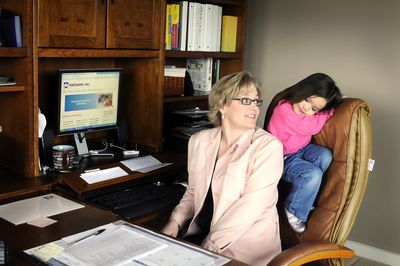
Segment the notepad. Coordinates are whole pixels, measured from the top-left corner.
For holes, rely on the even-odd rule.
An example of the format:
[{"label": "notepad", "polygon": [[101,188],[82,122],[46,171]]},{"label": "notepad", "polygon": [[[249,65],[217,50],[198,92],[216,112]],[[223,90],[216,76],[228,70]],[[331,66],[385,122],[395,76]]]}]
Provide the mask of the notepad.
[{"label": "notepad", "polygon": [[2,205],[0,205],[0,217],[16,225],[22,224],[31,221],[40,217],[47,217],[66,212],[85,207],[84,206],[75,202],[54,194],[45,195],[27,199],[14,202]]}]

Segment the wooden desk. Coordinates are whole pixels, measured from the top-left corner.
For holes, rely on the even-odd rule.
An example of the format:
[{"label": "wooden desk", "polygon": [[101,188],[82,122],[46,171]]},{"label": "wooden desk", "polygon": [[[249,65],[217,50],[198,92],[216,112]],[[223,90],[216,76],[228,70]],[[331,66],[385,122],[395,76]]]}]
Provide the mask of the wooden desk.
[{"label": "wooden desk", "polygon": [[187,162],[187,155],[183,153],[171,152],[167,152],[161,153],[152,154],[153,157],[164,163],[174,163],[170,165],[147,173],[134,172],[118,161],[105,164],[97,165],[93,168],[105,169],[118,166],[125,170],[129,175],[105,181],[92,184],[87,184],[79,175],[86,169],[80,169],[74,170],[70,173],[66,174],[61,174],[61,178],[59,179],[59,183],[66,185],[76,193],[79,199],[84,199],[95,194],[101,194],[101,191],[109,190],[113,187],[120,189],[128,187],[129,184],[136,185],[163,180],[171,179],[171,178],[176,180],[187,172],[186,168]]},{"label": "wooden desk", "polygon": [[[30,265],[32,264],[17,254],[24,250],[50,242],[60,239],[63,237],[81,232],[92,228],[119,220],[120,218],[102,210],[87,205],[86,207],[54,216],[52,218],[59,221],[44,228],[40,228],[25,224],[19,225],[16,226],[0,218],[0,239],[4,240],[7,242],[9,250],[9,259],[10,265]],[[236,261],[231,261],[228,265],[237,266],[246,264]]]}]

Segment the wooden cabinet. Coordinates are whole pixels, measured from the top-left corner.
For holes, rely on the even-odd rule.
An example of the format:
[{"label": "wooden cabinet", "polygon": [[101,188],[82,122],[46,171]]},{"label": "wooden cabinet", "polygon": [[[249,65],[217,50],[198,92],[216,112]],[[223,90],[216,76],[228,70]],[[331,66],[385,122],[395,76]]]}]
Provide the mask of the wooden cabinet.
[{"label": "wooden cabinet", "polygon": [[43,47],[86,48],[119,48],[142,49],[158,49],[160,45],[160,40],[161,0],[148,0],[144,1],[138,0],[41,0],[39,3],[39,35],[38,46]]},{"label": "wooden cabinet", "polygon": [[[236,53],[164,51],[165,11],[168,0],[0,0],[0,8],[15,11],[21,16],[23,35],[23,48],[0,47],[0,76],[12,76],[16,82],[15,86],[0,87],[0,124],[2,128],[0,135],[0,167],[8,168],[27,177],[40,176],[39,167],[38,113],[39,109],[46,115],[47,121],[46,129],[54,129],[58,79],[57,70],[64,68],[109,68],[118,67],[123,69],[121,85],[120,119],[127,123],[129,143],[147,151],[159,151],[163,149],[166,139],[163,133],[170,125],[169,120],[163,120],[164,113],[172,110],[196,107],[207,107],[207,97],[185,97],[163,98],[163,72],[165,63],[184,67],[187,57],[213,57],[221,60],[220,76],[242,70],[244,51],[246,0],[211,0],[198,2],[215,4],[223,7],[223,14],[238,16],[237,49]],[[56,144],[64,143],[73,145],[73,138],[69,136],[56,136],[52,141]],[[112,132],[97,132],[92,138],[114,137]]]}]

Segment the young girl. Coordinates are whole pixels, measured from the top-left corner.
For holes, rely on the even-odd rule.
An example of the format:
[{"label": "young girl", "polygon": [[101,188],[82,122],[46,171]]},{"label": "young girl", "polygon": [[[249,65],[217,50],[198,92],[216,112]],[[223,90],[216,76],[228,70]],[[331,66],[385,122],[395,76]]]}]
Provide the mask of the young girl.
[{"label": "young girl", "polygon": [[285,211],[290,225],[296,232],[300,233],[305,230],[307,218],[318,192],[324,172],[326,171],[330,164],[332,159],[332,154],[330,150],[324,147],[310,143],[312,136],[318,133],[322,128],[325,123],[333,114],[334,108],[340,104],[342,95],[335,83],[328,75],[321,73],[316,73],[309,76],[292,86],[277,94],[272,101],[268,109],[266,117],[266,123],[268,131],[274,135],[283,143],[284,149],[284,169],[282,179],[292,183],[292,188],[285,202]]}]

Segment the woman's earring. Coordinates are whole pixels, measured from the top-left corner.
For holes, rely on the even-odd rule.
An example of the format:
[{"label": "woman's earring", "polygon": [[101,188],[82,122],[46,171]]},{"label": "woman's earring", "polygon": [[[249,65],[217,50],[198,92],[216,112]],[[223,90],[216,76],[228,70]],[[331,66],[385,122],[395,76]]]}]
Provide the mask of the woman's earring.
[{"label": "woman's earring", "polygon": [[225,116],[222,112],[221,117],[221,119],[225,119]]}]

